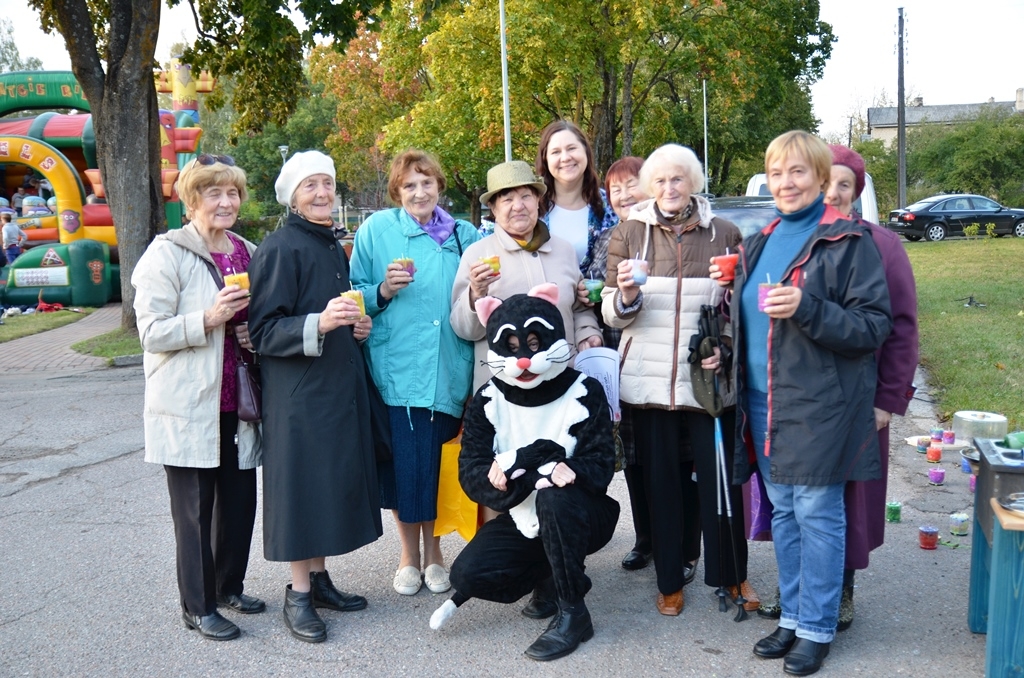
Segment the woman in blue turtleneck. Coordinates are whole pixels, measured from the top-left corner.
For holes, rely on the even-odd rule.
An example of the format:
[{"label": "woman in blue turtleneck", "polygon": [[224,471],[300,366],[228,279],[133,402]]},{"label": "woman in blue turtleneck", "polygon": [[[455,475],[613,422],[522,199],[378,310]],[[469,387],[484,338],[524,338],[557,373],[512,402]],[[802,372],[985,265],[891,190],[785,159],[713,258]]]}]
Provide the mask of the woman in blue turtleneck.
[{"label": "woman in blue turtleneck", "polygon": [[[843,575],[845,528],[843,492],[846,481],[877,478],[880,470],[873,406],[875,379],[874,353],[892,328],[888,293],[880,258],[868,231],[822,202],[831,167],[831,151],[820,139],[799,130],[781,135],[768,146],[764,163],[779,219],[742,243],[731,305],[738,394],[735,483],[743,483],[755,469],[761,474],[773,506],[772,529],[778,568],[782,611],[778,629],[755,645],[754,654],[769,659],[785,658],[785,672],[807,676],[819,670],[836,630]],[[770,291],[764,311],[758,309],[758,284],[768,281],[782,285]]]}]

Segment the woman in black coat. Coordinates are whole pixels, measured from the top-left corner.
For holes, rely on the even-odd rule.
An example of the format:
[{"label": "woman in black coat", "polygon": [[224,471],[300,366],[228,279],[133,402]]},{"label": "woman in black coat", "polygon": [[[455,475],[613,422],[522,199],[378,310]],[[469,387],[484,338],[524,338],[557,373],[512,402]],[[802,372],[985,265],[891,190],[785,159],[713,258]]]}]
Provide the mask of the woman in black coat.
[{"label": "woman in black coat", "polygon": [[325,556],[347,553],[376,540],[382,534],[377,475],[371,434],[367,377],[359,342],[368,336],[372,323],[355,301],[338,295],[350,289],[348,262],[332,231],[335,171],[333,161],[322,153],[311,151],[295,154],[285,165],[275,185],[278,201],[292,209],[286,225],[264,239],[250,267],[252,290],[249,321],[253,344],[261,356],[263,391],[264,478],[264,549],[267,560],[291,562],[292,583],[286,587],[285,622],[293,636],[310,643],[326,640],[326,628],[315,607],[347,611],[364,609],[366,598],[336,590],[325,568]]}]

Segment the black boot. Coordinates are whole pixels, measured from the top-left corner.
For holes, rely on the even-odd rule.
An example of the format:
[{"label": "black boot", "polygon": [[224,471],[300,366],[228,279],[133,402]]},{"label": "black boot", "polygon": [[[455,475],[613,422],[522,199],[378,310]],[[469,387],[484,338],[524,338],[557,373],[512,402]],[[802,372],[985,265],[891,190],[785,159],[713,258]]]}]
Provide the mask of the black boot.
[{"label": "black boot", "polygon": [[310,572],[310,579],[311,590],[314,606],[318,608],[326,608],[338,611],[354,611],[361,610],[367,607],[367,600],[361,596],[340,591],[333,584],[327,571],[319,572]]},{"label": "black boot", "polygon": [[801,676],[812,675],[820,669],[824,659],[829,653],[830,643],[819,643],[802,638],[798,638],[784,660],[784,672],[791,675]]},{"label": "black boot", "polygon": [[583,599],[571,605],[566,601],[559,599],[558,604],[558,614],[550,623],[547,630],[525,651],[526,656],[537,661],[549,661],[568,655],[575,651],[581,642],[585,642],[592,638],[594,634],[591,617]]},{"label": "black boot", "polygon": [[197,630],[204,638],[217,641],[231,640],[240,637],[240,629],[234,624],[220,615],[217,611],[205,616],[193,615],[183,609],[182,614],[182,619],[187,628]]},{"label": "black boot", "polygon": [[529,602],[520,612],[525,616],[532,619],[544,619],[554,616],[558,610],[557,599],[557,595],[552,577],[549,577],[541,581],[535,588]]},{"label": "black boot", "polygon": [[311,592],[295,592],[290,584],[286,586],[286,597],[283,612],[285,622],[292,635],[303,642],[316,643],[325,641],[327,637],[325,622],[318,615],[314,606]]}]

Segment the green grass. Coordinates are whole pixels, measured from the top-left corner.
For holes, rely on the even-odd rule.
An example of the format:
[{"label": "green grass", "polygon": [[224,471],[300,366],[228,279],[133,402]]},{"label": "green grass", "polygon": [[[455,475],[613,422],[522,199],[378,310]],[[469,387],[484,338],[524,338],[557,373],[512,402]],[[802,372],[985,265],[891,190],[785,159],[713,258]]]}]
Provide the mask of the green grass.
[{"label": "green grass", "polygon": [[[960,240],[932,243],[928,242],[904,243],[914,269],[917,288],[920,335],[921,361],[933,380],[934,394],[942,417],[951,419],[955,411],[975,410],[1001,413],[1008,418],[1010,431],[1024,429],[1024,264],[1024,239],[1007,237],[998,239]],[[971,296],[986,307],[966,306],[963,298]]]},{"label": "green grass", "polygon": [[83,308],[78,312],[63,310],[50,313],[35,313],[27,315],[12,316],[3,320],[4,325],[0,325],[0,343],[39,333],[66,325],[81,319],[96,309]]},{"label": "green grass", "polygon": [[119,356],[141,354],[142,349],[136,328],[118,329],[72,345],[72,350],[81,353],[110,359]]}]

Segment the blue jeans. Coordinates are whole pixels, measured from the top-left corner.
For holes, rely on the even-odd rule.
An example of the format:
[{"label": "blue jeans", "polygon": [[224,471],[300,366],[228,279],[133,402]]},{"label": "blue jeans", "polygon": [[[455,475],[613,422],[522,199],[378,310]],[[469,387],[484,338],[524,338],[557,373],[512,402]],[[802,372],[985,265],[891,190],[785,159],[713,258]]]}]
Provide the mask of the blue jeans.
[{"label": "blue jeans", "polygon": [[773,506],[772,531],[779,574],[780,602],[782,610],[779,626],[795,630],[798,637],[820,643],[832,642],[836,631],[843,579],[846,521],[844,506],[844,483],[819,486],[778,484],[771,481],[770,458],[763,455],[768,415],[767,394],[748,390],[747,410],[757,453],[758,468]]}]

